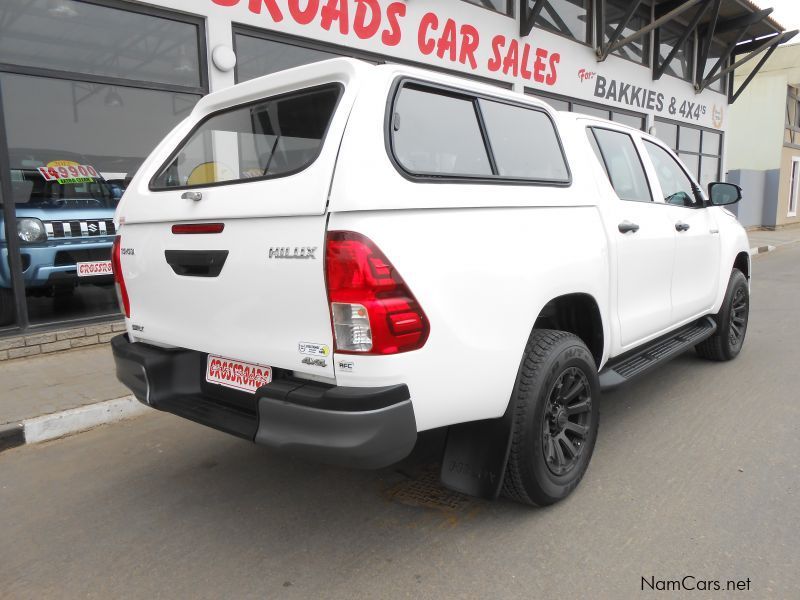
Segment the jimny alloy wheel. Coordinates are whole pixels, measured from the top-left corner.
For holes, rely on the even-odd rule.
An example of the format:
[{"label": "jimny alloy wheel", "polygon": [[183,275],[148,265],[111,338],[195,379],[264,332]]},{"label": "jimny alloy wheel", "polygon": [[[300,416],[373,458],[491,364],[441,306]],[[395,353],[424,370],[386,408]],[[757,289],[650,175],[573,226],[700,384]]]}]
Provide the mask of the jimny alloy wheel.
[{"label": "jimny alloy wheel", "polygon": [[548,396],[544,411],[543,426],[542,449],[547,467],[555,476],[563,476],[573,470],[579,461],[592,425],[592,398],[590,386],[585,374],[578,367],[570,367],[562,372],[553,385]]},{"label": "jimny alloy wheel", "polygon": [[745,333],[748,319],[748,299],[745,289],[740,287],[736,291],[732,301],[730,314],[729,333],[729,342],[732,347],[738,346]]}]

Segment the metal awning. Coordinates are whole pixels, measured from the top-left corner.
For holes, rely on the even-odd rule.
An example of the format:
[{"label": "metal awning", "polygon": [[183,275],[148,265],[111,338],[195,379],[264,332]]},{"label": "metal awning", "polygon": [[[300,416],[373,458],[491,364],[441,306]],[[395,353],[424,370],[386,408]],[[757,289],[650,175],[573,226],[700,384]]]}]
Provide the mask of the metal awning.
[{"label": "metal awning", "polygon": [[[761,9],[749,0],[631,0],[623,16],[619,19],[619,5],[613,7],[616,12],[613,31],[606,26],[607,0],[593,0],[593,13],[597,21],[597,31],[609,31],[609,35],[597,40],[595,46],[598,61],[603,61],[612,53],[639,40],[650,32],[670,24],[680,26],[681,33],[671,53],[662,59],[658,51],[652,60],[653,78],[658,79],[663,75],[687,39],[697,33],[698,45],[693,81],[695,89],[699,92],[745,63],[758,58],[758,63],[737,91],[729,84],[729,102],[734,102],[778,46],[792,39],[799,31],[787,31],[771,17],[772,8]],[[547,4],[547,0],[520,0],[520,37],[529,35],[538,17]],[[654,15],[644,27],[623,35],[636,15],[646,14],[654,3]],[[712,43],[719,49],[718,56],[711,57]]]}]

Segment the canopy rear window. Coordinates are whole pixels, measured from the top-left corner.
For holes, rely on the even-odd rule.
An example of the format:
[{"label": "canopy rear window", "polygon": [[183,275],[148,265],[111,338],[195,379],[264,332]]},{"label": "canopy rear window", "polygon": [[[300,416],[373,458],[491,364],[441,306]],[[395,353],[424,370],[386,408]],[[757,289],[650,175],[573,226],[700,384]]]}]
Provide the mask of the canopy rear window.
[{"label": "canopy rear window", "polygon": [[287,176],[305,169],[315,161],[320,152],[327,131],[343,88],[337,83],[276,97],[218,112],[204,119],[177,149],[151,182],[151,190],[184,189],[228,184]]}]

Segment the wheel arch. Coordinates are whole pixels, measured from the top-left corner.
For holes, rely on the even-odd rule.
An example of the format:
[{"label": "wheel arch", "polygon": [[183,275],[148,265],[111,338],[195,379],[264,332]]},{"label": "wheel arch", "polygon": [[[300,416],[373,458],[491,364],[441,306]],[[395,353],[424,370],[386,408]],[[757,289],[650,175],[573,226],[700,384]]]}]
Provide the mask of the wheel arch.
[{"label": "wheel arch", "polygon": [[741,271],[749,281],[751,276],[751,261],[750,256],[748,252],[739,252],[734,259],[733,268]]},{"label": "wheel arch", "polygon": [[553,298],[542,307],[533,325],[533,329],[550,329],[564,331],[577,335],[588,347],[598,367],[601,365],[606,345],[606,338],[602,316],[599,305],[595,298],[587,293],[570,293]]}]

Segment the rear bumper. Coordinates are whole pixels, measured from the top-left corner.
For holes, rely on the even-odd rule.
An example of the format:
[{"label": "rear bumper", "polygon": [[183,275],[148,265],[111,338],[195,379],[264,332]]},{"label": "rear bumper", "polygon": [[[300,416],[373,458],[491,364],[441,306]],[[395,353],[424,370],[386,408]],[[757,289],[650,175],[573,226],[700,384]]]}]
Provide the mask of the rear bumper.
[{"label": "rear bumper", "polygon": [[398,462],[412,451],[417,438],[416,421],[407,385],[372,388],[332,386],[277,375],[273,382],[258,389],[254,395],[225,389],[205,383],[206,354],[187,350],[167,350],[140,343],[131,343],[124,334],[111,340],[118,379],[129,388],[140,401],[154,408],[174,414],[257,443],[323,462],[361,468],[380,468]]}]

